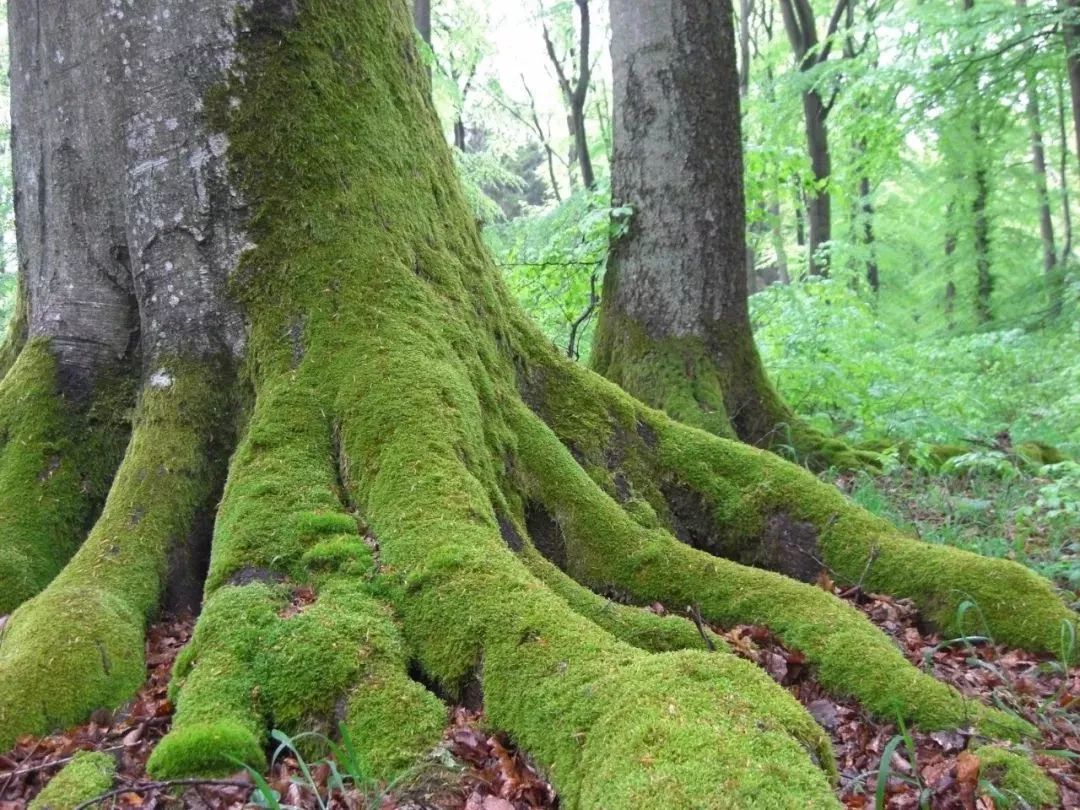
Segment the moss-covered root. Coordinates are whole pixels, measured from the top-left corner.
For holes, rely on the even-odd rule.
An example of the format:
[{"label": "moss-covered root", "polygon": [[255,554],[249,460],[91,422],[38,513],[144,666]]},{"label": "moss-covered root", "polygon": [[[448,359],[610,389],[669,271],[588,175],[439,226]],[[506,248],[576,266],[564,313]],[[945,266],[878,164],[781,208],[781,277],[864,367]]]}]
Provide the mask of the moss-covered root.
[{"label": "moss-covered root", "polygon": [[813,469],[881,470],[883,458],[879,453],[858,448],[812,428],[785,404],[768,379],[749,330],[736,328],[719,340],[720,350],[710,350],[709,341],[696,337],[652,339],[638,325],[626,318],[607,313],[598,334],[592,357],[593,367],[637,399],[668,414],[672,419],[724,438],[737,439],[779,453]]},{"label": "moss-covered root", "polygon": [[169,565],[169,555],[193,533],[197,514],[213,500],[229,433],[228,409],[220,375],[198,365],[178,361],[163,364],[143,393],[132,438],[101,516],[83,546],[48,587],[13,613],[0,640],[0,749],[8,747],[22,733],[38,733],[81,721],[95,709],[116,706],[132,694],[144,678],[143,636],[146,619],[158,606]]},{"label": "moss-covered root", "polygon": [[234,771],[239,761],[257,767],[265,764],[263,748],[269,725],[292,733],[320,731],[333,736],[339,721],[347,728],[366,778],[392,780],[436,745],[445,727],[446,711],[441,701],[407,676],[405,650],[388,609],[365,592],[363,583],[352,577],[323,585],[315,602],[298,613],[292,612],[289,589],[261,583],[220,588],[208,601],[192,642],[178,665],[178,705],[173,730],[156,748],[147,767],[157,777],[222,774]]},{"label": "moss-covered root", "polygon": [[[264,763],[263,746],[270,725],[291,733],[318,730],[334,735],[338,721],[348,727],[363,768],[371,778],[390,779],[435,745],[445,725],[445,706],[406,674],[406,652],[388,609],[365,591],[375,568],[372,553],[359,537],[356,519],[342,511],[330,426],[310,384],[287,373],[262,385],[249,428],[235,456],[217,520],[206,602],[193,639],[178,661],[172,688],[177,707],[173,730],[155,750],[148,767],[160,778],[234,771],[238,760],[256,767]],[[317,586],[315,602],[294,604],[301,583]]]},{"label": "moss-covered root", "polygon": [[781,514],[788,522],[811,527],[815,546],[800,553],[810,554],[840,582],[859,582],[872,591],[911,598],[925,618],[948,633],[990,635],[999,643],[1080,660],[1080,645],[1070,644],[1080,617],[1066,606],[1049,582],[1025,567],[1008,560],[992,559],[954,548],[919,542],[851,503],[837,489],[775,456],[735,443],[718,440],[686,427],[651,417],[659,438],[658,461],[683,485],[702,496],[728,547],[750,549],[758,548],[768,519]]},{"label": "moss-covered root", "polygon": [[1020,808],[1048,808],[1058,806],[1059,800],[1057,788],[1053,780],[1031,760],[1029,755],[1013,751],[1001,746],[989,745],[977,748],[973,752],[979,762],[979,781],[983,792],[1003,801],[1002,806]]},{"label": "moss-covered root", "polygon": [[706,554],[676,541],[667,531],[641,528],[605,493],[594,484],[545,425],[525,410],[516,425],[522,468],[535,497],[549,509],[565,541],[569,571],[574,578],[598,588],[616,588],[642,601],[658,600],[667,604],[697,604],[708,619],[726,624],[747,623],[767,625],[788,645],[803,652],[818,670],[823,685],[838,694],[856,696],[867,710],[888,719],[900,714],[929,729],[975,725],[995,736],[1017,737],[1034,731],[1023,721],[962,698],[956,691],[911,667],[892,642],[856,610],[822,590],[768,571],[751,568]]},{"label": "moss-covered root", "polygon": [[81,804],[109,791],[115,777],[116,761],[106,753],[81,751],[75,754],[73,758],[46,786],[29,805],[29,810],[72,810]]},{"label": "moss-covered root", "polygon": [[648,652],[663,652],[687,649],[728,650],[726,642],[706,627],[696,627],[690,620],[674,616],[660,616],[640,608],[616,603],[602,597],[579,584],[539,553],[530,543],[521,549],[519,556],[531,572],[569,605],[575,611],[626,643]]},{"label": "moss-covered root", "polygon": [[45,340],[35,340],[26,345],[8,374],[0,381],[0,615],[7,614],[45,587],[76,551],[102,501],[122,453],[126,430],[123,421],[133,395],[122,381],[102,378],[87,402],[67,403],[56,388],[56,364]]}]

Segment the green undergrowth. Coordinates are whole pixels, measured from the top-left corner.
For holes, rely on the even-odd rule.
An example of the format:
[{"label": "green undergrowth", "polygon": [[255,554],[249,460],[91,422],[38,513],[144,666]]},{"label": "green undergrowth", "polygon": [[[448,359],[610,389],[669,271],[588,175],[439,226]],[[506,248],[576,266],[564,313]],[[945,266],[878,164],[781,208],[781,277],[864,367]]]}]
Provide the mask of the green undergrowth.
[{"label": "green undergrowth", "polygon": [[133,395],[127,382],[105,375],[85,402],[68,402],[57,390],[56,365],[46,340],[40,339],[28,343],[9,372],[0,383],[0,615],[9,613],[48,584],[77,549],[101,505],[123,451],[128,429],[127,421]]},{"label": "green undergrowth", "polygon": [[78,806],[108,791],[112,786],[116,771],[116,761],[108,753],[79,751],[61,771],[49,780],[48,785],[29,803],[29,810],[73,810]]},{"label": "green undergrowth", "polygon": [[0,341],[0,380],[11,369],[27,341],[28,330],[26,300],[22,287],[23,283],[21,277],[0,272],[0,329],[3,333],[3,337]]},{"label": "green undergrowth", "polygon": [[1075,297],[1069,297],[1064,314],[1055,321],[1004,318],[981,331],[950,327],[936,314],[920,318],[901,305],[895,288],[877,304],[849,288],[843,280],[816,280],[790,286],[775,285],[750,299],[757,341],[766,368],[784,398],[813,425],[857,443],[877,442],[931,445],[958,444],[973,451],[1008,430],[1014,443],[1043,442],[1074,458],[1080,456],[1080,376],[1080,340]]},{"label": "green undergrowth", "polygon": [[231,430],[229,398],[223,391],[220,375],[199,362],[167,361],[155,378],[168,381],[145,387],[136,414],[132,438],[101,515],[84,544],[48,587],[13,613],[0,638],[0,748],[6,748],[21,734],[45,732],[79,722],[100,707],[114,708],[133,694],[144,678],[143,635],[146,622],[158,609],[168,572],[170,552],[188,539],[199,510],[207,507],[213,497]]},{"label": "green undergrowth", "polygon": [[965,549],[988,557],[1013,559],[1075,593],[1080,590],[1080,465],[1068,461],[1025,470],[1018,468],[999,452],[987,451],[956,456],[962,464],[943,472],[921,472],[899,467],[882,476],[861,475],[847,483],[853,500],[867,510],[911,532],[927,542]]}]

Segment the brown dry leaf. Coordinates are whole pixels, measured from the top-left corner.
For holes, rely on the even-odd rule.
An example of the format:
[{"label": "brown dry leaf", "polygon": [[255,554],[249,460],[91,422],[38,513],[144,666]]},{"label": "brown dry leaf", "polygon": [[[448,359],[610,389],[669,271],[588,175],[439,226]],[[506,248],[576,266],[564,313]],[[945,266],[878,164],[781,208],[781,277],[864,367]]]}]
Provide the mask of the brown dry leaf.
[{"label": "brown dry leaf", "polygon": [[978,778],[981,765],[978,757],[969,751],[964,751],[958,756],[956,765],[957,779],[960,791],[960,798],[965,810],[971,810],[976,807],[975,796],[978,783]]}]

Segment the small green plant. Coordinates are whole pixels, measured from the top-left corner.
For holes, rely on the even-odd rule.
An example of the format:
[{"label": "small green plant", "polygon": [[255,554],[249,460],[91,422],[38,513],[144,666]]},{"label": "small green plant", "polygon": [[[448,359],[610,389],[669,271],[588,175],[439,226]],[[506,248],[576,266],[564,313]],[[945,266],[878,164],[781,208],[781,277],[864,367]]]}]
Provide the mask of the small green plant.
[{"label": "small green plant", "polygon": [[[898,717],[899,732],[892,737],[884,748],[878,770],[875,793],[875,810],[886,810],[886,793],[889,778],[894,775],[916,788],[920,808],[929,808],[932,791],[922,781],[919,770],[916,745],[902,717]],[[902,745],[910,759],[910,773],[904,773],[894,769],[892,759],[899,752]]]},{"label": "small green plant", "polygon": [[[270,761],[271,772],[283,757],[287,756],[296,762],[300,775],[292,777],[292,782],[314,798],[320,810],[328,810],[328,803],[334,791],[355,793],[364,807],[379,808],[394,788],[410,778],[412,772],[406,772],[390,782],[382,782],[368,776],[345,725],[339,725],[339,742],[317,732],[307,732],[291,736],[280,730],[271,731],[271,738],[278,743]],[[256,787],[250,802],[270,810],[290,810],[291,805],[282,805],[280,792],[274,790],[263,775],[249,766],[236,760],[251,777]],[[327,747],[329,755],[310,764],[300,750],[305,740]],[[313,773],[319,765],[325,765],[329,773],[324,793]]]}]

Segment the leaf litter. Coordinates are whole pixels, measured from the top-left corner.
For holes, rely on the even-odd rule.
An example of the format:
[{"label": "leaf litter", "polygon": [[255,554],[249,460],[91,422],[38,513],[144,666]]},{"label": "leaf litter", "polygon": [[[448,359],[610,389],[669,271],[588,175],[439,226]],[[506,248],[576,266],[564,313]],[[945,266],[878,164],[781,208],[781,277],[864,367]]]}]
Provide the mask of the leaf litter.
[{"label": "leaf litter", "polygon": [[[891,741],[906,730],[867,715],[854,701],[837,699],[824,692],[801,652],[785,648],[766,627],[744,625],[715,629],[738,655],[756,663],[798,699],[832,738],[840,774],[838,797],[847,809],[874,808],[878,779],[884,774],[884,805],[891,810],[926,807],[944,810],[994,810],[1003,806],[982,779],[971,730],[907,732],[915,750]],[[0,755],[0,810],[21,810],[78,750],[104,751],[117,759],[115,793],[100,803],[102,808],[195,808],[231,810],[257,805],[258,793],[252,779],[242,772],[216,783],[177,785],[154,782],[144,770],[151,751],[169,729],[173,708],[166,695],[174,658],[191,637],[195,617],[182,615],[151,626],[147,641],[147,679],[133,701],[115,713],[98,712],[87,724],[48,737],[21,739],[13,750]],[[1038,728],[1042,737],[1029,753],[1057,783],[1063,808],[1080,808],[1080,668],[1067,669],[1051,658],[1010,649],[979,639],[946,639],[920,628],[917,611],[909,601],[837,586],[824,575],[817,584],[856,606],[894,640],[911,662],[970,696],[1020,715]],[[556,792],[526,755],[503,733],[488,727],[482,712],[457,706],[451,710],[443,742],[433,755],[442,765],[425,770],[425,777],[390,786],[336,786],[328,763],[310,765],[311,782],[302,778],[302,764],[291,756],[280,757],[266,778],[284,806],[349,810],[546,810],[559,807]],[[307,600],[299,596],[289,610],[301,611]],[[668,608],[656,603],[645,609],[664,614]]]}]

